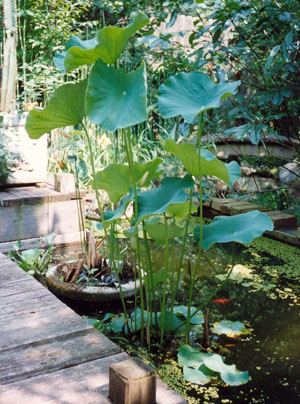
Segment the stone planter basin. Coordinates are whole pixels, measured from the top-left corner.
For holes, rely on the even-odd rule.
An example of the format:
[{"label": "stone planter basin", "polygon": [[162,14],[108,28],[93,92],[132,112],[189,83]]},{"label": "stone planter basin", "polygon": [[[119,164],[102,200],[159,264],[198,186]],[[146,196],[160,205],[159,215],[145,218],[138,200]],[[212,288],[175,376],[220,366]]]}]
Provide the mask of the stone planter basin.
[{"label": "stone planter basin", "polygon": [[[60,276],[59,270],[64,264],[59,264],[48,269],[46,276],[46,282],[48,287],[55,295],[63,300],[73,301],[75,303],[94,303],[92,304],[113,302],[121,300],[119,288],[108,286],[92,286],[78,285],[60,280]],[[137,278],[136,283],[132,280],[122,285],[122,290],[124,298],[129,298],[135,295],[135,287],[138,294],[140,286],[140,282]]]}]

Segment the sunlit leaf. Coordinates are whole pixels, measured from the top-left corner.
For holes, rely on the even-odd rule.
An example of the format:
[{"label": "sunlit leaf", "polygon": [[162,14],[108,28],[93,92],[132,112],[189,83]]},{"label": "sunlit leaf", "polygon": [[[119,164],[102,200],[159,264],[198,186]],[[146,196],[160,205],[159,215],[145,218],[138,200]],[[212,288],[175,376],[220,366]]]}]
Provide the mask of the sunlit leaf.
[{"label": "sunlit leaf", "polygon": [[123,328],[126,321],[126,320],[125,316],[119,316],[121,317],[116,317],[111,320],[109,324],[109,329],[115,333],[121,333]]},{"label": "sunlit leaf", "polygon": [[[189,205],[190,205],[189,201],[186,202],[174,204],[169,205],[166,212],[167,216],[173,216],[177,222],[183,219],[188,215],[189,211]],[[197,212],[197,207],[193,204],[192,203],[191,209],[191,213],[193,213]]]},{"label": "sunlit leaf", "polygon": [[246,328],[242,322],[238,321],[233,322],[229,320],[223,320],[220,322],[214,323],[214,325],[212,329],[212,332],[216,334],[221,335],[223,334],[229,337],[234,337],[251,333],[252,329]]},{"label": "sunlit leaf", "polygon": [[[273,230],[273,222],[267,214],[255,210],[249,212],[232,216],[220,216],[216,218],[208,225],[203,225],[203,248],[208,249],[213,243],[225,243],[234,241],[246,244],[250,242],[255,238],[262,235],[267,230]],[[196,239],[199,239],[199,226],[195,231],[195,235]]]},{"label": "sunlit leaf", "polygon": [[[233,161],[229,163],[225,163],[225,165],[228,171],[230,180],[229,182],[229,186],[232,187],[233,183],[240,177],[241,172],[239,164],[235,161]],[[217,159],[216,158],[216,156],[209,151],[205,149],[201,149],[201,156],[205,158],[205,159],[209,161]]]},{"label": "sunlit leaf", "polygon": [[169,77],[159,88],[158,104],[163,117],[168,118],[180,115],[189,123],[192,123],[196,116],[200,113],[212,108],[216,108],[221,105],[221,101],[232,95],[236,94],[240,81],[218,84],[213,83],[210,78],[206,74],[199,72],[192,72],[190,73],[180,73],[174,76]]},{"label": "sunlit leaf", "polygon": [[[249,268],[244,265],[240,264],[236,264],[233,268],[229,278],[232,280],[239,282],[241,282],[245,280],[246,279],[253,279],[253,270]],[[222,280],[224,280],[227,276],[226,272],[225,274],[220,274],[215,276],[219,279]]]},{"label": "sunlit leaf", "polygon": [[132,15],[132,22],[125,27],[107,26],[97,32],[96,37],[97,44],[92,47],[88,46],[84,41],[76,46],[69,47],[66,53],[64,64],[65,70],[68,72],[82,65],[91,64],[95,63],[99,58],[106,64],[114,64],[117,60],[121,53],[125,48],[130,37],[137,31],[144,26],[149,23],[149,18],[142,13],[139,12]]},{"label": "sunlit leaf", "polygon": [[[165,244],[166,239],[165,232],[165,225],[162,223],[149,223],[145,222],[145,228],[149,236],[159,244]],[[185,228],[179,226],[174,223],[169,223],[167,226],[168,240],[170,240],[174,239],[178,237],[183,237],[183,236],[185,232]]]},{"label": "sunlit leaf", "polygon": [[51,233],[48,235],[47,235],[45,239],[47,244],[50,245],[52,245],[54,240],[56,236],[56,233],[53,232]]},{"label": "sunlit leaf", "polygon": [[74,125],[81,123],[85,114],[85,96],[87,81],[84,80],[77,83],[67,83],[58,88],[53,94],[47,106],[42,111],[34,110],[30,110],[26,123],[26,129],[30,137],[37,140],[43,134],[57,128]]},{"label": "sunlit leaf", "polygon": [[[133,185],[130,172],[130,169],[128,165],[120,164],[111,164],[103,170],[96,173],[96,188],[105,190],[113,203],[117,203],[121,197],[130,192],[130,189]],[[134,170],[135,180],[140,188],[149,186],[151,181],[162,173],[160,166],[162,160],[158,158],[144,164],[134,163]]]},{"label": "sunlit leaf", "polygon": [[[63,74],[67,73],[65,66],[65,61],[68,49],[73,47],[77,47],[81,49],[90,49],[94,48],[97,44],[96,38],[88,40],[82,40],[77,36],[73,36],[67,43],[64,52],[56,52],[56,53],[53,59],[55,67],[59,69]],[[77,61],[72,63],[72,59],[67,63],[68,71],[83,64],[90,64],[94,63],[96,59],[92,58],[90,61],[87,54],[85,60],[80,63]]]},{"label": "sunlit leaf", "polygon": [[[188,172],[192,175],[196,176],[200,174],[199,170],[198,161],[198,153],[196,148],[194,144],[188,143],[176,144],[172,139],[168,139],[165,144],[165,150],[171,153],[177,157],[182,163]],[[229,183],[229,174],[227,169],[224,163],[217,159],[209,160],[201,156],[201,165],[202,175],[212,175],[217,177],[221,179],[227,183]]]},{"label": "sunlit leaf", "polygon": [[93,67],[89,77],[87,90],[86,103],[87,114],[91,122],[99,125],[105,130],[113,131],[119,128],[125,128],[147,120],[146,95],[146,71],[143,63],[137,70],[127,74],[124,68],[116,70],[112,66],[108,66],[99,59]]},{"label": "sunlit leaf", "polygon": [[21,253],[22,258],[28,266],[29,265],[33,265],[34,263],[40,255],[41,254],[41,250],[37,248],[33,248],[33,249],[26,250]]}]

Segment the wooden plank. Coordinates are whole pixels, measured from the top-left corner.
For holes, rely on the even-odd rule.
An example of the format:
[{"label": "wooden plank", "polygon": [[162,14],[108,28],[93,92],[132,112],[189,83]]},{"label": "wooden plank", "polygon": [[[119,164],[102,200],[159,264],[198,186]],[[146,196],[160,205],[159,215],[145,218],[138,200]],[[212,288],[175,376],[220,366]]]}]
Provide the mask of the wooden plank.
[{"label": "wooden plank", "polygon": [[1,314],[0,321],[1,338],[0,341],[0,350],[19,346],[32,343],[38,341],[55,337],[92,328],[86,321],[58,300],[56,306],[52,305],[47,307],[40,306],[38,310],[28,310],[19,314],[15,313]]},{"label": "wooden plank", "polygon": [[50,307],[54,308],[57,307],[61,307],[62,303],[55,296],[49,292],[46,288],[42,287],[41,289],[31,290],[26,293],[22,293],[17,296],[17,298],[15,294],[15,301],[11,301],[12,297],[11,295],[3,298],[1,298],[0,306],[1,312],[1,317],[12,315],[19,316],[22,314],[34,311],[38,311],[40,307]]},{"label": "wooden plank", "polygon": [[122,352],[120,348],[106,337],[94,329],[89,329],[77,333],[73,333],[18,347],[1,351],[0,364],[0,385],[26,379],[83,363]]},{"label": "wooden plank", "polygon": [[239,214],[246,213],[250,211],[256,210],[260,210],[260,206],[258,205],[253,205],[249,203],[245,202],[245,203],[237,205],[233,205],[229,207],[229,211],[230,215],[234,215]]},{"label": "wooden plank", "polygon": [[[9,294],[1,300],[1,310],[0,327],[1,331],[0,346],[0,387],[0,404],[82,404],[108,404],[107,398],[108,390],[108,372],[110,364],[118,362],[128,358],[128,354],[120,353],[120,348],[96,331],[83,319],[62,303],[35,280],[7,259],[4,255],[0,253],[0,277],[4,278],[8,264],[11,268],[14,276],[10,277],[7,282],[0,282],[2,293],[9,287],[14,295]],[[185,404],[183,399],[159,381],[157,404]],[[15,279],[18,272],[26,279]],[[11,296],[19,298],[15,301],[11,300]],[[26,285],[30,286],[31,290],[26,290]]]},{"label": "wooden plank", "polygon": [[20,268],[8,258],[3,254],[0,253],[0,288],[4,286],[8,282],[21,279],[29,279],[29,276],[25,271],[21,270],[20,272]]},{"label": "wooden plank", "polygon": [[[53,242],[53,245],[58,246],[74,244],[80,244],[82,237],[82,232],[77,231],[77,232],[68,233],[64,234],[57,234]],[[34,248],[44,248],[48,246],[46,239],[46,237],[36,237],[29,239],[21,240],[22,245],[21,246],[21,250],[24,250]],[[13,250],[12,243],[16,241],[0,242],[0,252],[5,253]]]},{"label": "wooden plank", "polygon": [[0,207],[14,207],[26,205],[30,205],[47,203],[61,201],[67,201],[71,199],[70,193],[60,193],[56,191],[51,188],[38,188],[34,186],[28,186],[26,187],[20,187],[8,189],[5,191],[0,192]]},{"label": "wooden plank", "polygon": [[[0,404],[102,404],[111,404],[111,401],[107,401],[109,380],[108,371],[110,365],[130,358],[126,353],[121,353],[104,358],[95,360],[43,375],[34,377],[17,382],[8,384],[0,387]],[[186,401],[158,380],[157,387],[157,404],[186,404]]]},{"label": "wooden plank", "polygon": [[99,388],[108,382],[108,368],[110,364],[128,357],[126,354],[117,354],[110,357],[89,362],[54,372],[7,385],[0,386],[0,404],[109,404],[108,400],[102,393]]},{"label": "wooden plank", "polygon": [[31,300],[39,299],[49,295],[49,291],[45,288],[44,287],[41,289],[37,288],[39,289],[32,290],[32,289],[25,291],[21,291],[16,297],[16,294],[10,294],[2,297],[0,293],[1,300],[0,298],[0,310],[3,310],[3,307],[7,306],[12,307],[16,307],[16,311],[18,306],[22,306],[25,308]]},{"label": "wooden plank", "polygon": [[295,235],[279,230],[275,230],[271,231],[266,231],[264,234],[264,236],[286,243],[293,246],[298,247],[300,248],[300,239],[295,236]]},{"label": "wooden plank", "polygon": [[278,211],[269,211],[265,213],[272,219],[272,220],[274,224],[274,229],[276,230],[282,228],[297,228],[297,220],[296,216]]},{"label": "wooden plank", "polygon": [[[216,198],[212,198],[210,203],[209,206],[210,207],[215,210],[221,213],[221,209],[226,205],[236,203],[237,201],[236,199],[232,199]],[[205,203],[208,205],[208,202]]]},{"label": "wooden plank", "polygon": [[40,290],[41,286],[36,280],[36,283],[32,282],[33,279],[27,278],[8,282],[9,283],[4,283],[4,282],[0,284],[0,294],[1,300],[6,297],[9,296],[15,296],[19,294],[24,294],[22,293],[36,290]]},{"label": "wooden plank", "polygon": [[30,239],[44,236],[44,237],[53,232],[57,234],[61,234],[79,232],[78,211],[78,204],[76,200],[34,205],[1,208],[0,225],[0,242],[6,242],[16,240]]},{"label": "wooden plank", "polygon": [[[232,200],[233,201],[228,203],[220,206],[220,213],[223,215],[231,215],[231,210],[234,206],[234,208],[238,208],[240,206],[245,206],[245,202],[244,201],[240,201]],[[212,203],[212,206],[215,210],[215,208]],[[251,207],[250,203],[249,206]]]}]

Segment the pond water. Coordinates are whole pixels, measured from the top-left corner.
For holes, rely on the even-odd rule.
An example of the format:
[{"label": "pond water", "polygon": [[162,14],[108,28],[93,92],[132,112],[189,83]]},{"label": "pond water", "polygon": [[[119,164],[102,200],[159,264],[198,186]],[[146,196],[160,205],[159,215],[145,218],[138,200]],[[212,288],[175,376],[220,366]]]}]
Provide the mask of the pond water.
[{"label": "pond water", "polygon": [[[171,387],[178,387],[190,403],[270,403],[275,404],[300,403],[300,276],[296,273],[297,267],[300,274],[300,250],[272,240],[261,238],[259,243],[249,248],[238,247],[236,262],[239,266],[230,279],[208,305],[210,324],[223,320],[240,321],[253,330],[249,334],[236,338],[211,333],[211,344],[219,348],[227,364],[235,363],[238,370],[249,371],[250,381],[246,384],[234,387],[230,387],[214,382],[200,387],[183,382],[177,383],[174,379],[178,373],[173,361],[166,360],[163,373],[171,380]],[[193,306],[199,305],[223,279],[231,259],[229,252],[232,248],[216,247],[207,253],[206,259],[197,271],[197,277],[193,292]],[[179,291],[176,297],[178,304],[186,304],[189,284],[188,270],[184,270]],[[159,271],[163,257],[163,250],[157,249],[154,255],[153,266]],[[97,311],[96,315],[101,317],[107,312],[118,312],[122,309],[115,305]],[[190,340],[195,346],[200,337],[195,334]],[[295,268],[290,277],[286,276],[285,266],[290,269]],[[73,257],[79,252],[76,248],[66,254]],[[195,256],[191,250],[190,255],[193,270]],[[75,308],[83,314],[82,307]],[[55,253],[62,253],[58,249]]]}]

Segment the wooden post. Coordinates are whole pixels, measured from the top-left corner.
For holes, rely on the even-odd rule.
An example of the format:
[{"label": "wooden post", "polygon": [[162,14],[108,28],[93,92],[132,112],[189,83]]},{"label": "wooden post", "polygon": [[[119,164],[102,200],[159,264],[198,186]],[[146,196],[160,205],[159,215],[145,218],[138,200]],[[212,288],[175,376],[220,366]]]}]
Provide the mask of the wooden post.
[{"label": "wooden post", "polygon": [[76,191],[75,182],[75,178],[74,174],[70,173],[56,173],[54,177],[54,187],[55,191],[62,193],[75,193]]},{"label": "wooden post", "polygon": [[135,358],[136,359],[131,359],[111,365],[109,371],[109,397],[114,404],[155,404],[156,400],[156,379],[154,370],[149,366],[145,364],[139,359]]}]

